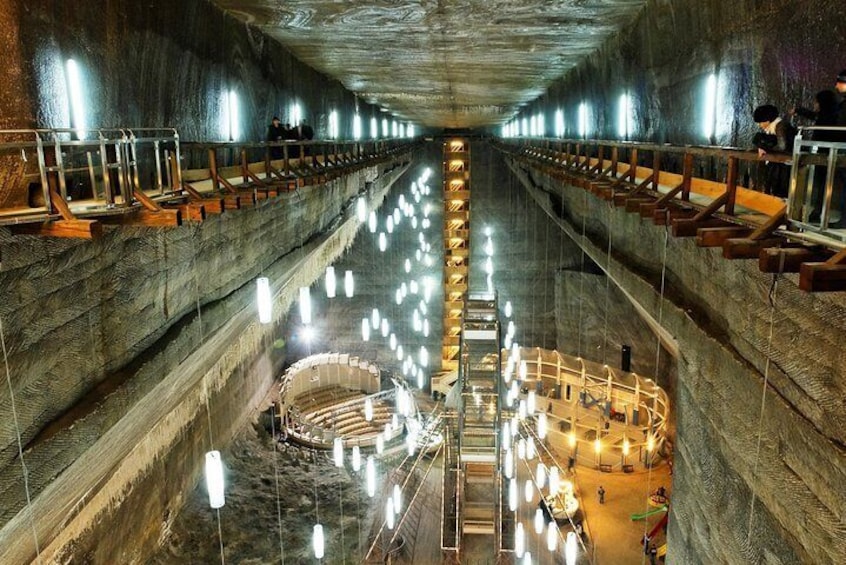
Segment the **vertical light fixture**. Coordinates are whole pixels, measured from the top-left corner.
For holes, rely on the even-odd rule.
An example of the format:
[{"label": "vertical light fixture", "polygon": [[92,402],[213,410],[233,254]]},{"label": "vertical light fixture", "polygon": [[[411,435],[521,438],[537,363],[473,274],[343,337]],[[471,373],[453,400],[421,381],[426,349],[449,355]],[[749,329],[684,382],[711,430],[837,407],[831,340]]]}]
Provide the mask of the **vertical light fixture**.
[{"label": "vertical light fixture", "polygon": [[386,505],[386,524],[389,530],[393,530],[394,526],[394,503],[392,497],[388,497]]},{"label": "vertical light fixture", "polygon": [[[373,498],[375,494],[376,483],[375,470],[375,464],[374,459],[372,455],[368,455],[366,463],[366,478],[367,492],[369,497]],[[381,433],[378,438],[381,439]]]},{"label": "vertical light fixture", "polygon": [[313,526],[313,545],[314,555],[316,559],[323,559],[325,552],[325,543],[323,527],[320,523]]},{"label": "vertical light fixture", "polygon": [[618,137],[624,140],[628,138],[628,117],[630,110],[629,96],[625,92],[620,95],[618,103],[618,116],[617,131]]},{"label": "vertical light fixture", "polygon": [[576,533],[571,531],[567,533],[565,545],[565,557],[566,565],[576,565],[577,561],[577,547],[578,543]]},{"label": "vertical light fixture", "polygon": [[587,137],[589,132],[589,128],[588,124],[589,118],[589,114],[588,107],[586,102],[581,102],[578,108],[578,116],[579,136],[583,138]]},{"label": "vertical light fixture", "polygon": [[361,326],[362,336],[362,341],[369,341],[370,337],[370,323],[367,318],[363,318]]},{"label": "vertical light fixture", "polygon": [[373,402],[371,397],[366,397],[364,405],[364,416],[366,421],[369,422],[373,420],[374,413]]},{"label": "vertical light fixture", "polygon": [[229,141],[236,141],[240,136],[240,124],[239,107],[237,95],[235,91],[230,89],[225,93],[224,98],[227,122],[227,137]]},{"label": "vertical light fixture", "polygon": [[536,119],[538,135],[540,137],[546,137],[545,120],[545,116],[542,112],[537,115]]},{"label": "vertical light fixture", "polygon": [[406,137],[409,138],[413,138],[415,135],[415,128],[414,124],[410,123],[408,123],[406,129]]},{"label": "vertical light fixture", "polygon": [[357,112],[353,118],[353,137],[356,141],[361,139],[362,135],[362,124],[361,117]]},{"label": "vertical light fixture", "polygon": [[392,137],[396,138],[400,136],[399,135],[398,124],[396,120],[393,120],[392,123],[391,129]]},{"label": "vertical light fixture", "polygon": [[299,306],[302,325],[309,325],[312,320],[312,315],[310,293],[309,287],[301,287],[299,291]]},{"label": "vertical light fixture", "polygon": [[295,127],[298,126],[302,118],[302,112],[299,103],[294,102],[291,107],[290,113],[291,125]]},{"label": "vertical light fixture", "polygon": [[336,110],[331,110],[329,116],[328,122],[329,132],[329,139],[337,139],[339,136],[339,123],[338,114]]},{"label": "vertical light fixture", "polygon": [[556,551],[557,546],[558,536],[558,529],[556,524],[554,520],[549,522],[547,529],[547,534],[546,538],[547,544],[547,549],[552,552]]},{"label": "vertical light fixture", "polygon": [[394,511],[399,514],[401,507],[401,490],[399,485],[395,484],[393,488]]},{"label": "vertical light fixture", "polygon": [[206,453],[205,460],[205,471],[206,481],[209,497],[210,508],[218,509],[224,506],[225,502],[224,493],[224,480],[221,456],[219,451],[215,450]]},{"label": "vertical light fixture", "polygon": [[378,244],[380,252],[385,252],[387,247],[387,238],[385,233],[384,232],[380,232],[378,238]]},{"label": "vertical light fixture", "polygon": [[355,288],[353,272],[350,270],[346,270],[344,277],[344,284],[345,294],[347,298],[352,298],[354,295],[354,290]]},{"label": "vertical light fixture", "polygon": [[360,223],[364,223],[367,219],[367,205],[366,200],[363,196],[359,196],[356,203],[356,215],[357,219]]},{"label": "vertical light fixture", "polygon": [[508,497],[509,503],[509,511],[516,511],[518,506],[518,495],[517,478],[510,478],[509,483]]},{"label": "vertical light fixture", "polygon": [[704,106],[702,114],[702,131],[704,136],[710,140],[715,133],[715,125],[717,117],[717,75],[713,73],[707,77],[705,84],[704,99]]},{"label": "vertical light fixture", "polygon": [[524,495],[526,503],[531,503],[533,498],[534,487],[531,479],[526,479],[524,486]]},{"label": "vertical light fixture", "polygon": [[74,59],[68,59],[66,62],[66,75],[69,92],[71,116],[71,126],[76,132],[77,139],[82,139],[86,134],[86,120],[82,88],[82,82],[81,73],[78,65]]},{"label": "vertical light fixture", "polygon": [[360,447],[356,444],[352,449],[352,456],[351,460],[352,462],[352,467],[355,472],[358,472],[361,468],[361,456]]},{"label": "vertical light fixture", "polygon": [[266,277],[260,277],[256,280],[257,286],[257,304],[259,316],[259,322],[262,324],[267,324],[271,322],[272,318],[272,299],[269,284],[269,279]]},{"label": "vertical light fixture", "polygon": [[370,233],[375,233],[378,226],[378,220],[375,211],[370,211],[368,218],[368,228]]},{"label": "vertical light fixture", "polygon": [[555,135],[560,138],[564,137],[565,132],[565,128],[564,115],[562,109],[557,109],[555,115]]},{"label": "vertical light fixture", "polygon": [[343,467],[343,441],[341,437],[336,437],[333,442],[333,461],[335,466],[339,468]]},{"label": "vertical light fixture", "polygon": [[381,125],[382,133],[382,137],[385,138],[389,137],[389,123],[387,118],[383,118],[382,121]]},{"label": "vertical light fixture", "polygon": [[544,521],[543,512],[540,508],[536,508],[534,518],[534,527],[535,533],[539,535],[543,532],[545,524]]},{"label": "vertical light fixture", "polygon": [[522,522],[518,522],[515,532],[515,553],[518,558],[524,557],[525,549],[525,535],[524,528]]},{"label": "vertical light fixture", "polygon": [[549,475],[549,494],[553,497],[557,495],[560,487],[560,477],[557,465],[553,465],[550,470]]},{"label": "vertical light fixture", "polygon": [[370,122],[370,135],[371,139],[378,139],[378,121],[376,117],[371,117]]},{"label": "vertical light fixture", "polygon": [[329,266],[326,268],[325,279],[325,283],[327,298],[334,298],[336,295],[336,280],[335,271],[333,266]]}]

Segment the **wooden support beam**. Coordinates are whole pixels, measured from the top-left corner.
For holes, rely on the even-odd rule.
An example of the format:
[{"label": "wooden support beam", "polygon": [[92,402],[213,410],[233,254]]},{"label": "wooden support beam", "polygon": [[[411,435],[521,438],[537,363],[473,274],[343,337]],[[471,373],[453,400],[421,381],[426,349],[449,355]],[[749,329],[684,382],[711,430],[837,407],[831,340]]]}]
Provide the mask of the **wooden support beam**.
[{"label": "wooden support beam", "polygon": [[75,216],[71,211],[68,204],[62,196],[54,189],[50,187],[49,193],[52,206],[59,214],[63,220],[76,220]]},{"label": "wooden support beam", "polygon": [[758,259],[763,249],[773,247],[779,247],[785,240],[777,238],[752,239],[750,234],[750,237],[744,238],[732,238],[726,239],[723,243],[723,257],[727,259]]},{"label": "wooden support beam", "polygon": [[235,194],[232,194],[224,196],[224,204],[226,209],[233,210],[237,210],[241,208],[241,199],[239,195]]},{"label": "wooden support beam", "polygon": [[640,206],[648,203],[652,203],[653,199],[649,197],[642,197],[627,198],[625,202],[625,207],[627,212],[640,212]]},{"label": "wooden support beam", "polygon": [[736,199],[738,172],[738,159],[735,157],[729,157],[727,165],[728,167],[727,172],[725,200],[725,213],[728,215],[734,215],[734,211]]},{"label": "wooden support beam", "polygon": [[208,152],[209,167],[214,191],[219,191],[220,187],[219,178],[217,169],[216,152],[215,148],[210,148]]},{"label": "wooden support beam", "polygon": [[782,225],[786,222],[786,206],[778,213],[769,218],[766,222],[759,227],[755,229],[749,237],[753,240],[766,239]]},{"label": "wooden support beam", "polygon": [[64,220],[46,221],[39,223],[29,223],[12,225],[8,226],[12,234],[29,235],[36,235],[50,237],[73,238],[96,240],[103,236],[103,226],[101,222],[94,220],[72,219],[74,220]]},{"label": "wooden support beam", "polygon": [[164,209],[157,211],[153,211],[137,208],[122,214],[118,214],[106,216],[100,218],[103,223],[122,225],[142,226],[151,227],[177,227],[182,225],[182,214],[180,210],[176,209]]},{"label": "wooden support beam", "polygon": [[655,212],[658,208],[657,201],[640,201],[638,207],[638,211],[642,218],[653,218]]},{"label": "wooden support beam", "polygon": [[722,247],[724,242],[731,238],[742,238],[748,236],[752,230],[741,226],[727,226],[725,227],[702,228],[697,230],[696,237],[696,244],[700,247]]},{"label": "wooden support beam", "polygon": [[790,272],[795,273],[800,271],[800,266],[804,263],[821,262],[825,261],[831,257],[832,253],[820,247],[787,247],[785,248],[763,248],[759,255],[759,270],[766,273]]},{"label": "wooden support beam", "polygon": [[692,237],[696,236],[699,230],[703,228],[723,227],[732,225],[721,220],[713,218],[698,220],[694,217],[689,219],[681,218],[671,219],[672,233],[673,237]]},{"label": "wooden support beam", "polygon": [[800,289],[810,292],[825,292],[842,291],[846,290],[846,265],[842,264],[834,264],[827,262],[822,263],[802,263],[800,267],[799,284]]},{"label": "wooden support beam", "polygon": [[218,183],[223,185],[227,190],[228,192],[233,193],[237,193],[238,189],[224,177],[219,177],[218,175],[217,179]]},{"label": "wooden support beam", "polygon": [[162,207],[156,202],[142,191],[140,190],[136,190],[132,192],[134,198],[146,209],[154,212],[162,210]]},{"label": "wooden support beam", "polygon": [[188,182],[183,182],[183,189],[192,199],[199,200],[204,200],[204,195],[200,192]]},{"label": "wooden support beam", "polygon": [[165,209],[174,209],[180,211],[183,219],[194,222],[200,222],[204,221],[206,217],[205,208],[202,202],[188,202],[190,203],[180,204],[166,205]]},{"label": "wooden support beam", "polygon": [[685,153],[683,161],[683,179],[681,184],[682,192],[682,201],[689,201],[692,182],[694,161],[694,156],[690,153]]}]

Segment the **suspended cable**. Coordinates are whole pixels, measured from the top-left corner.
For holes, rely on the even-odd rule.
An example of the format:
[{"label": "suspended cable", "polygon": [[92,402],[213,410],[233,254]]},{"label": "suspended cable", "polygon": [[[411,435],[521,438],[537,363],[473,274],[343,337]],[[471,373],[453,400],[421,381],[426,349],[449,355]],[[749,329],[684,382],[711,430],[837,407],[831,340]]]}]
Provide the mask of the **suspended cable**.
[{"label": "suspended cable", "polygon": [[273,446],[274,470],[275,489],[277,512],[277,518],[279,539],[280,559],[281,564],[284,565],[285,559],[283,537],[283,529],[281,511],[281,501],[279,485],[278,445],[278,441],[276,436],[275,423],[275,404],[271,404],[271,426]]},{"label": "suspended cable", "polygon": [[11,374],[6,344],[2,317],[0,317],[0,344],[2,348],[7,383],[9,390],[10,401],[17,442],[19,459],[21,464],[28,515],[34,541],[38,563],[42,563],[39,540],[35,524],[34,512],[33,510],[28,478],[28,470],[25,463],[18,417],[17,415],[14,391],[11,379]]},{"label": "suspended cable", "polygon": [[612,198],[608,207],[609,213],[607,236],[606,270],[605,274],[606,278],[605,293],[604,330],[603,345],[603,364],[607,365],[608,337],[608,330],[610,295],[611,252],[612,246],[613,223],[614,215],[614,191],[612,191]]},{"label": "suspended cable", "polygon": [[[196,265],[197,257],[195,237],[200,228],[198,227],[193,230],[191,239],[192,251],[192,268],[194,276],[195,296],[195,301],[197,314],[199,338],[200,338],[199,346],[202,346],[205,340],[202,321],[202,315],[199,284]],[[208,385],[207,376],[203,376],[203,381],[205,401],[209,439],[209,451],[214,451],[214,445],[210,405],[211,390]],[[225,564],[224,544],[222,534],[222,526],[221,521],[220,508],[215,509],[216,514],[221,565]]]},{"label": "suspended cable", "polygon": [[[774,319],[776,308],[776,299],[779,279],[784,267],[785,255],[783,252],[780,256],[779,272],[773,275],[773,280],[768,295],[768,301],[770,305],[770,315],[766,357],[764,372],[764,377],[757,431],[756,449],[753,470],[753,476],[757,476],[762,439],[766,397],[767,393],[771,360],[772,343],[774,332]],[[747,542],[751,539],[751,535],[754,519],[755,504],[757,499],[757,492],[753,489],[750,505],[749,519],[747,530]]]},{"label": "suspended cable", "polygon": [[[582,356],[582,332],[584,293],[584,284],[586,276],[585,268],[586,250],[585,252],[586,240],[586,223],[588,203],[587,191],[583,191],[584,200],[583,201],[582,227],[581,232],[581,252],[580,283],[578,302],[578,340],[577,355],[580,359]],[[564,231],[562,228],[562,248],[563,244]]]}]

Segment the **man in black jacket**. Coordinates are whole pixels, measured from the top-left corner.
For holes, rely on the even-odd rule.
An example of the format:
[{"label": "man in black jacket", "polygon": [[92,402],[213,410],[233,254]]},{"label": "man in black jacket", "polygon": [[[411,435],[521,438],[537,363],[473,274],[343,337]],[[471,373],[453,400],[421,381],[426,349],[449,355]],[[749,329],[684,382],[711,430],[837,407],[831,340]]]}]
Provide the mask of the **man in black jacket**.
[{"label": "man in black jacket", "polygon": [[[753,118],[762,131],[757,133],[753,139],[753,143],[758,149],[759,154],[762,158],[769,154],[791,154],[797,130],[794,126],[780,117],[778,108],[771,105],[761,105],[754,110]],[[767,161],[764,171],[765,178],[763,182],[765,192],[783,198],[787,198],[790,169],[784,164]]]},{"label": "man in black jacket", "polygon": [[[285,129],[281,126],[280,119],[276,116],[274,116],[270,125],[269,125],[266,137],[266,141],[273,142],[283,141],[285,137]],[[277,146],[278,147],[271,147],[271,157],[274,159],[278,159],[282,158],[282,148]]]}]

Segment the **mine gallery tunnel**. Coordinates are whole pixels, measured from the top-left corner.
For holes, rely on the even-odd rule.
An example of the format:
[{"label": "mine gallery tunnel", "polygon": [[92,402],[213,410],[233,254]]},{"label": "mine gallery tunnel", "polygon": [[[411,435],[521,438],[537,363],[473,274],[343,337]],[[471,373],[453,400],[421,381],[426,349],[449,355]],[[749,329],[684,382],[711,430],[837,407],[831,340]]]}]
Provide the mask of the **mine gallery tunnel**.
[{"label": "mine gallery tunnel", "polygon": [[846,5],[840,0],[741,2],[723,0],[397,1],[257,0],[103,1],[0,1],[5,53],[0,69],[0,346],[0,563],[539,563],[818,564],[846,562],[846,384],[846,68]]}]

